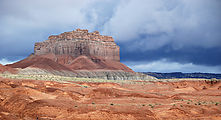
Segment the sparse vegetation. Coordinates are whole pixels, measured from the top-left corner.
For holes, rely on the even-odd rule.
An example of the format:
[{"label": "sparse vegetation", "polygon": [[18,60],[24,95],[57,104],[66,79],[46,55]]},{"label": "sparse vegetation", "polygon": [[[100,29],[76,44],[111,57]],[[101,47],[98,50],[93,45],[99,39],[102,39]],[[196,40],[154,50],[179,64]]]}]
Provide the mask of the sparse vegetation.
[{"label": "sparse vegetation", "polygon": [[191,100],[187,100],[191,102],[193,101]]},{"label": "sparse vegetation", "polygon": [[148,105],[152,108],[154,108],[154,105],[150,104]]}]

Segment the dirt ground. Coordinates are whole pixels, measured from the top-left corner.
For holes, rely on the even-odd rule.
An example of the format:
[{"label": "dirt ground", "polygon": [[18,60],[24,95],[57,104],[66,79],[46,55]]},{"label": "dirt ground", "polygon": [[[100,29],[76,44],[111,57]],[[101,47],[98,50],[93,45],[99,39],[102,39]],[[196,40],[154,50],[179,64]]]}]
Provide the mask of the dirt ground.
[{"label": "dirt ground", "polygon": [[142,81],[123,83],[100,83],[76,82],[62,83],[50,81],[28,80],[20,80],[0,78],[0,120],[79,120],[170,120],[221,120],[221,81],[192,81],[166,82],[146,82]]}]

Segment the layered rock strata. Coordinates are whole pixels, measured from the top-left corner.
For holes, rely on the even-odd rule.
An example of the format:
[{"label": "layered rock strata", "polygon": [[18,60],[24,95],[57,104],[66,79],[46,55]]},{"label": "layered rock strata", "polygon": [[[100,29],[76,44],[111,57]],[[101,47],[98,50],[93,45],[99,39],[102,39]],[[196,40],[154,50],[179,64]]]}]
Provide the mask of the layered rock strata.
[{"label": "layered rock strata", "polygon": [[48,40],[41,42],[35,44],[34,53],[36,55],[41,55],[48,54],[52,53],[56,55],[70,55],[74,57],[77,57],[82,55],[89,56],[101,57],[108,60],[120,61],[119,50],[119,46],[114,42],[113,37],[100,35],[98,31],[93,32],[88,34],[88,30],[84,30],[78,29],[76,31],[68,32],[63,33],[59,35],[53,35],[48,37]]}]

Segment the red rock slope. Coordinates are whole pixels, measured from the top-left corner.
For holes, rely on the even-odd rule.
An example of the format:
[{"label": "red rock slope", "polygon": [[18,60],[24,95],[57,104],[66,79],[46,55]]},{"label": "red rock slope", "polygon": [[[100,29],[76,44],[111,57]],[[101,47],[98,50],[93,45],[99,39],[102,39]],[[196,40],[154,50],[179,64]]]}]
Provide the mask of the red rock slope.
[{"label": "red rock slope", "polygon": [[7,66],[5,66],[1,64],[0,65],[0,73],[8,72],[11,73],[16,73],[17,71],[17,70]]},{"label": "red rock slope", "polygon": [[70,71],[70,69],[50,59],[45,57],[32,55],[28,57],[23,60],[20,61],[13,64],[6,65],[13,68],[23,68],[21,69],[29,67],[44,69],[47,70],[65,70]]},{"label": "red rock slope", "polygon": [[48,70],[56,70],[58,71],[63,70],[67,71],[82,70],[121,70],[127,72],[133,72],[133,70],[132,70],[125,65],[121,63],[116,61],[106,60],[101,58],[84,56],[80,56],[76,58],[74,58],[71,56],[67,56],[67,55],[63,57],[50,54],[48,55],[33,55],[21,61],[17,62],[13,64],[7,65],[8,66],[15,68],[25,68],[30,67],[43,69]]}]

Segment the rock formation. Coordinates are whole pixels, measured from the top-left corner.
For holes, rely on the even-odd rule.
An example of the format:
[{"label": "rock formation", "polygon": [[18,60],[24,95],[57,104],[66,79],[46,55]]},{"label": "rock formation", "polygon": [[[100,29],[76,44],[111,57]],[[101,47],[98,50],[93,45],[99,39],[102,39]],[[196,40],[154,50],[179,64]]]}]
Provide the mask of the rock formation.
[{"label": "rock formation", "polygon": [[19,70],[21,74],[52,74],[68,76],[83,77],[95,78],[110,79],[118,79],[122,80],[127,79],[145,79],[154,78],[149,76],[137,73],[136,73],[125,65],[121,63],[120,64],[119,48],[114,41],[112,37],[100,35],[98,31],[90,33],[86,30],[77,29],[76,31],[66,32],[59,35],[55,35],[49,36],[48,40],[41,42],[36,43],[34,49],[34,53],[25,59],[16,63],[7,66],[15,68],[20,68]]},{"label": "rock formation", "polygon": [[36,55],[42,55],[52,53],[56,55],[70,55],[74,57],[77,57],[82,55],[89,56],[101,57],[108,60],[120,61],[119,50],[119,46],[116,45],[112,37],[100,35],[98,31],[93,32],[88,34],[88,30],[84,30],[78,29],[76,31],[68,32],[63,33],[59,35],[53,35],[48,37],[48,40],[41,42],[35,44],[34,53]]}]

